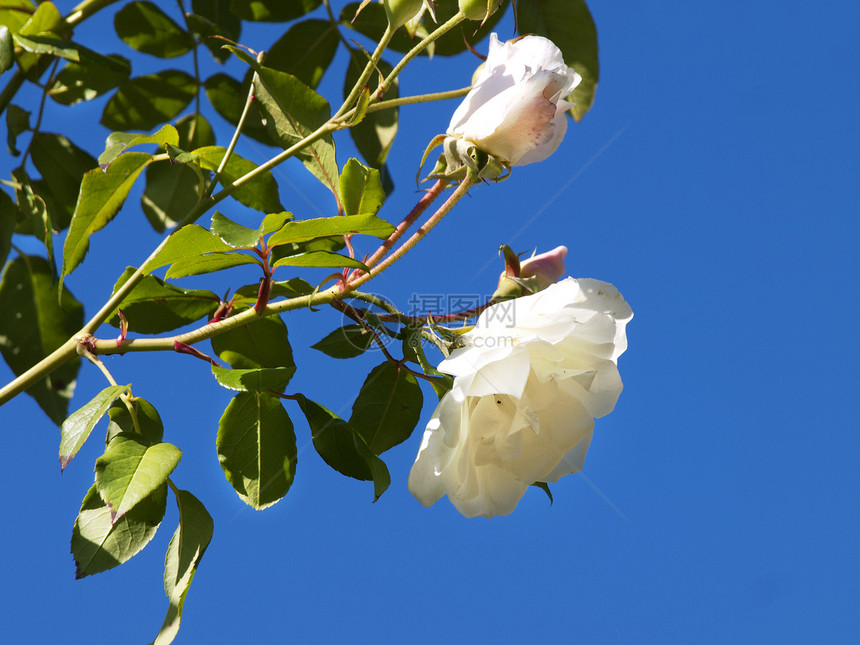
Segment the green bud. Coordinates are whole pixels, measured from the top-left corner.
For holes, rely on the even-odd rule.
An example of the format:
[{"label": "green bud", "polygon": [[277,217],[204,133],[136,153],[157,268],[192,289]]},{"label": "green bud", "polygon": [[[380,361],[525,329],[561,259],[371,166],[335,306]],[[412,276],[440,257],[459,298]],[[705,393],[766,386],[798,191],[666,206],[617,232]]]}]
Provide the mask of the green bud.
[{"label": "green bud", "polygon": [[420,10],[424,0],[384,0],[384,4],[388,20],[392,30],[396,30],[414,17]]},{"label": "green bud", "polygon": [[484,21],[498,9],[502,5],[502,0],[459,0],[459,8],[461,13],[471,20]]}]

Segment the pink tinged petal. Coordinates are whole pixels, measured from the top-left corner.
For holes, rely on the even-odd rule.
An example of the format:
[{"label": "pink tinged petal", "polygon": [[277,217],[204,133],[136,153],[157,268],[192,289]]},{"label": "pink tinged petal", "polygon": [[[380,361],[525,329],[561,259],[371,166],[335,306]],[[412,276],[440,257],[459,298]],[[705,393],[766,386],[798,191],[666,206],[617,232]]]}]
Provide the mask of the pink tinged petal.
[{"label": "pink tinged petal", "polygon": [[[475,141],[482,150],[513,165],[523,165],[517,162],[527,153],[550,143],[554,140],[554,121],[556,110],[555,105],[544,97],[542,93],[524,92],[518,101],[510,105],[502,123],[489,136]],[[550,156],[552,150],[545,155]]]},{"label": "pink tinged petal", "polygon": [[564,260],[567,254],[568,250],[566,246],[559,246],[552,250],[541,254],[535,255],[522,262],[520,266],[520,277],[537,277],[544,282],[544,288],[558,281],[565,273],[565,265]]}]

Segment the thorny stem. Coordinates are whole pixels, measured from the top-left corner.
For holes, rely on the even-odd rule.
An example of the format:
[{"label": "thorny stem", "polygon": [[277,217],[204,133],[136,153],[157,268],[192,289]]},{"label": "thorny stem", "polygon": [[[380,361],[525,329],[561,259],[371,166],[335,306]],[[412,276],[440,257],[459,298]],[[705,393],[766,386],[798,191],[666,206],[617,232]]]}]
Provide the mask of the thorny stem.
[{"label": "thorny stem", "polygon": [[393,233],[387,238],[365,263],[367,267],[371,268],[377,264],[394,245],[444,189],[448,182],[446,179],[439,179],[422,197],[412,210],[397,227]]},{"label": "thorny stem", "polygon": [[348,280],[345,286],[345,291],[350,291],[360,286],[375,277],[399,259],[429,233],[465,194],[476,181],[471,174],[463,179],[457,188],[440,208],[407,240],[395,251],[367,272],[354,279]]},{"label": "thorny stem", "polygon": [[[270,170],[312,143],[333,132],[348,126],[344,117],[356,110],[348,108],[351,102],[348,97],[334,117],[305,138],[234,181],[217,193],[201,200],[157,247],[141,265],[84,326],[79,332],[42,360],[0,389],[0,406],[64,364],[75,358],[80,339],[92,334],[145,276],[142,268],[160,252],[173,233],[191,223],[250,180]],[[474,181],[468,176],[437,212],[398,249],[370,271],[347,283],[314,294],[269,304],[262,315],[270,315],[302,307],[327,303],[336,298],[343,298],[351,291],[378,275],[399,259],[429,232],[467,191]],[[100,353],[109,354],[130,351],[172,350],[176,341],[189,345],[249,321],[258,314],[252,309],[238,315],[169,339],[127,339],[117,346],[114,340],[96,342],[95,347]],[[430,43],[464,20],[464,16],[458,13],[406,54],[380,86],[377,96],[381,96],[404,67]],[[67,19],[68,24],[74,26],[116,0],[86,0],[75,8]],[[23,82],[23,76],[16,82],[17,73],[0,95],[0,113]],[[376,64],[372,57],[363,75],[364,81],[356,84],[351,94],[354,101]],[[391,101],[381,101],[367,109],[383,109],[403,104],[404,98]],[[238,126],[221,163],[226,165],[226,160],[239,136]],[[253,97],[249,94],[243,114],[244,120]],[[385,47],[377,47],[377,62]],[[427,100],[437,100],[436,95],[426,95]],[[416,97],[414,103],[425,99]],[[392,34],[386,33],[389,41]]]}]

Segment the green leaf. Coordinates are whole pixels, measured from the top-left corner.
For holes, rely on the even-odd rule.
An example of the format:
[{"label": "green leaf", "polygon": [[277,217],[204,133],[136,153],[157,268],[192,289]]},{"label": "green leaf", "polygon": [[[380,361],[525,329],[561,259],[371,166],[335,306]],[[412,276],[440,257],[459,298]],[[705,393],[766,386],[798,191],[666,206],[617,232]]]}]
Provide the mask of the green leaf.
[{"label": "green leaf", "polygon": [[63,264],[60,282],[61,289],[64,278],[74,270],[83,260],[89,248],[90,236],[105,227],[118,213],[138,176],[151,161],[153,156],[143,153],[132,152],[123,155],[105,171],[98,168],[88,171],[83,178],[80,192],[63,249]]},{"label": "green leaf", "polygon": [[385,199],[385,194],[380,177],[379,171],[365,166],[355,158],[350,158],[343,169],[340,179],[340,188],[344,209],[346,215],[355,215],[361,213],[377,214]]},{"label": "green leaf", "polygon": [[[244,86],[232,77],[222,73],[218,73],[206,79],[204,86],[207,97],[218,114],[235,127],[238,123],[247,98],[250,80]],[[258,109],[249,110],[244,123],[242,133],[262,143],[269,145],[275,144],[261,120]]]},{"label": "green leaf", "polygon": [[19,210],[24,220],[28,225],[28,232],[34,235],[44,243],[47,251],[48,260],[51,264],[52,275],[56,275],[56,268],[54,263],[53,242],[53,227],[47,210],[45,201],[39,196],[35,195],[34,191],[26,172],[22,166],[12,172],[12,177],[17,183],[15,190]]},{"label": "green leaf", "polygon": [[260,238],[282,228],[284,224],[293,218],[292,214],[284,212],[266,215],[257,229],[252,229],[234,222],[217,211],[212,217],[211,224],[211,232],[217,235],[227,244],[234,248],[252,248],[256,246]]},{"label": "green leaf", "polygon": [[[80,330],[84,323],[83,307],[68,290],[63,291],[60,301],[49,263],[41,257],[21,255],[7,264],[0,283],[0,328],[0,353],[17,377],[59,347]],[[59,426],[67,416],[68,404],[74,391],[80,361],[76,358],[35,383],[27,391],[54,422]]]},{"label": "green leaf", "polygon": [[220,63],[224,63],[231,55],[221,48],[223,41],[210,38],[213,36],[218,35],[238,43],[241,33],[241,21],[229,10],[230,0],[192,0],[191,6],[193,13],[185,14],[189,25],[197,35],[198,39],[204,43],[214,58]]},{"label": "green leaf", "polygon": [[216,442],[219,460],[227,478],[242,500],[257,510],[261,510],[277,502],[287,493],[294,479],[297,458],[296,439],[292,422],[277,397],[268,394],[251,392],[241,392],[233,398],[220,419]]},{"label": "green leaf", "polygon": [[167,484],[161,486],[115,522],[111,518],[111,511],[101,498],[95,483],[84,497],[82,506],[74,525],[71,542],[71,550],[76,563],[76,575],[77,579],[113,568],[127,561],[145,547],[154,536],[163,518],[166,506]]},{"label": "green leaf", "polygon": [[280,317],[269,316],[220,334],[211,339],[212,348],[219,357],[236,369],[285,368],[296,370],[286,326]]},{"label": "green leaf", "polygon": [[311,88],[316,88],[333,59],[340,41],[337,27],[328,20],[310,19],[295,24],[268,49],[264,62],[267,67],[290,74]]},{"label": "green leaf", "polygon": [[197,257],[207,253],[232,251],[232,247],[223,242],[220,238],[199,225],[193,224],[184,227],[173,233],[167,240],[160,252],[143,267],[144,273],[150,273],[159,268],[173,263],[179,260]]},{"label": "green leaf", "polygon": [[9,28],[4,25],[0,24],[0,75],[14,67],[14,42]]},{"label": "green leaf", "polygon": [[327,251],[311,251],[292,255],[286,256],[279,259],[273,264],[273,268],[284,266],[317,267],[336,268],[357,268],[365,271],[369,271],[368,267],[363,263],[350,257]]},{"label": "green leaf", "polygon": [[[168,283],[153,276],[144,276],[119,305],[128,323],[128,329],[135,332],[153,334],[172,330],[211,316],[218,307],[220,299],[211,291],[184,289]],[[114,288],[114,293],[122,286],[135,271],[133,267],[128,267],[118,280]],[[115,327],[119,327],[119,318],[116,309],[111,315],[107,322]]]},{"label": "green leaf", "polygon": [[169,606],[165,620],[155,640],[152,645],[167,645],[172,642],[179,628],[185,598],[200,561],[212,538],[214,527],[213,520],[201,502],[192,494],[184,490],[175,490],[180,519],[178,527],[170,541],[165,559],[164,584],[166,593],[169,600]]},{"label": "green leaf", "polygon": [[519,0],[517,8],[520,33],[531,33],[547,37],[555,43],[562,52],[565,63],[582,76],[582,81],[574,91],[572,97],[575,104],[570,111],[576,121],[580,121],[589,110],[593,102],[599,78],[598,43],[596,27],[585,0]]},{"label": "green leaf", "polygon": [[11,197],[4,191],[0,190],[0,267],[4,266],[9,253],[12,247],[12,235],[15,229],[17,213],[17,210]]},{"label": "green leaf", "polygon": [[165,278],[176,278],[211,273],[242,265],[253,264],[260,265],[260,261],[244,253],[232,253],[228,254],[211,254],[202,256],[185,258],[174,262],[166,273]]},{"label": "green leaf", "polygon": [[84,444],[95,426],[122,392],[127,391],[129,386],[116,385],[107,387],[86,404],[71,415],[62,423],[59,456],[61,471],[67,466]]},{"label": "green leaf", "polygon": [[81,62],[68,62],[58,74],[54,77],[54,81],[49,89],[49,96],[62,105],[72,105],[95,98],[115,88],[128,79],[131,72],[131,65],[127,58],[113,54],[92,60],[88,58]]},{"label": "green leaf", "polygon": [[333,358],[344,359],[356,357],[366,351],[373,343],[373,335],[365,328],[358,324],[343,326],[333,331],[311,347]]},{"label": "green leaf", "polygon": [[52,198],[52,207],[49,211],[53,227],[57,230],[64,230],[69,225],[85,173],[97,167],[96,159],[62,135],[38,132],[34,135],[31,147],[31,157],[45,184]]},{"label": "green leaf", "polygon": [[402,365],[386,362],[373,369],[365,381],[353,406],[349,423],[365,441],[372,452],[378,455],[406,440],[410,435],[419,421],[423,400],[420,388],[414,376]]},{"label": "green leaf", "polygon": [[107,138],[104,152],[98,157],[98,165],[105,169],[122,153],[130,147],[145,144],[156,144],[161,145],[168,144],[177,145],[179,141],[179,135],[175,127],[169,124],[165,124],[156,133],[149,135],[142,133],[113,132]]},{"label": "green leaf", "polygon": [[[254,86],[256,102],[271,136],[284,148],[288,148],[302,140],[327,122],[332,114],[328,102],[312,89],[290,74],[257,65]],[[305,165],[333,194],[339,203],[338,170],[335,155],[335,147],[331,135],[326,135],[301,150],[297,155]]]},{"label": "green leaf", "polygon": [[390,475],[384,462],[371,452],[363,440],[347,422],[323,406],[297,393],[296,399],[306,418],[311,431],[314,446],[318,453],[329,466],[344,475],[363,481],[374,480],[374,503],[390,485]]},{"label": "green leaf", "polygon": [[178,147],[184,150],[191,150],[202,147],[211,146],[215,144],[215,135],[211,125],[202,115],[189,114],[176,121],[175,126],[179,135],[179,140]]},{"label": "green leaf", "polygon": [[166,70],[155,74],[137,77],[123,83],[104,108],[100,122],[109,129],[122,131],[138,129],[149,130],[178,116],[195,96],[197,87],[194,78],[185,72],[178,70]]},{"label": "green leaf", "polygon": [[17,147],[17,137],[30,129],[29,120],[30,112],[26,111],[14,104],[10,104],[7,108],[6,118],[7,128],[7,147],[10,154],[17,157],[21,154]]},{"label": "green leaf", "polygon": [[136,427],[126,404],[122,401],[115,401],[108,411],[110,419],[108,426],[106,438],[106,445],[120,433],[135,433],[140,431],[140,437],[152,444],[162,442],[164,427],[159,414],[152,404],[140,397],[133,397],[131,403],[136,415],[138,423]]},{"label": "green leaf", "polygon": [[[379,168],[384,164],[398,130],[399,114],[399,108],[388,109],[367,113],[362,121],[350,129],[350,133],[359,151],[369,165]],[[347,96],[349,92],[357,81],[366,64],[366,58],[360,52],[353,52],[347,70],[344,86],[344,96]],[[396,80],[385,96],[386,100],[399,98],[399,84]],[[387,76],[392,70],[392,66],[384,61],[380,61],[378,67],[381,73]],[[376,84],[371,83],[371,90],[376,89]]]},{"label": "green leaf", "polygon": [[231,0],[230,8],[234,15],[241,19],[251,21],[278,22],[285,22],[302,16],[319,6],[323,0],[293,0],[285,2],[284,0]]},{"label": "green leaf", "polygon": [[97,459],[95,465],[95,478],[99,493],[109,508],[113,523],[164,484],[167,478],[179,462],[182,453],[177,447],[169,443],[160,443],[152,444],[133,434],[122,433],[110,441],[104,454]]},{"label": "green leaf", "polygon": [[212,365],[212,371],[213,375],[221,386],[232,390],[254,392],[261,392],[272,391],[283,392],[296,370],[295,366],[258,369],[228,369]]},{"label": "green leaf", "polygon": [[172,58],[189,52],[194,46],[194,41],[190,34],[182,28],[152,2],[144,1],[135,1],[126,5],[114,15],[114,25],[117,35],[132,48],[138,51],[162,58]]},{"label": "green leaf", "polygon": [[544,482],[536,482],[531,485],[540,489],[545,493],[549,500],[551,507],[553,503],[553,497],[548,484]]},{"label": "green leaf", "polygon": [[184,218],[197,204],[201,195],[203,186],[203,178],[196,166],[164,162],[151,165],[146,169],[146,187],[141,199],[141,208],[156,232],[163,233],[166,228],[171,228]]},{"label": "green leaf", "polygon": [[[279,212],[284,210],[279,199],[278,185],[270,172],[265,172],[249,181],[232,193],[233,197],[241,203],[249,207],[267,213]],[[233,152],[219,178],[220,183],[225,187],[256,168],[256,165]],[[226,150],[222,147],[210,146],[195,151],[200,154],[197,159],[202,167],[209,170],[216,170]]]},{"label": "green leaf", "polygon": [[28,0],[5,0],[0,6],[0,25],[7,26],[11,33],[17,33],[28,22],[36,8],[36,4]]},{"label": "green leaf", "polygon": [[361,234],[370,235],[382,239],[387,238],[395,229],[391,224],[372,214],[363,214],[310,219],[287,223],[277,232],[272,234],[268,240],[269,247],[290,243],[297,243],[335,235]]}]

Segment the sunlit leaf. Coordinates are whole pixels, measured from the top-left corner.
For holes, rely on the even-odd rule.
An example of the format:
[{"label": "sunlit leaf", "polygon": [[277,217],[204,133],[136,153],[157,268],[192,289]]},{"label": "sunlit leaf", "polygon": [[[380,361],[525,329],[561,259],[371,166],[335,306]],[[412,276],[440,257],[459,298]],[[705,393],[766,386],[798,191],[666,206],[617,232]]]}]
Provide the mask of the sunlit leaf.
[{"label": "sunlit leaf", "polygon": [[[218,307],[220,300],[214,293],[206,290],[183,289],[152,276],[144,276],[118,306],[123,312],[131,331],[153,334],[172,330],[211,316]],[[114,293],[135,271],[129,266],[114,286]],[[115,327],[119,326],[118,314],[114,310],[107,322]]]},{"label": "sunlit leaf", "polygon": [[153,645],[167,645],[172,642],[179,628],[184,602],[191,583],[201,559],[212,538],[214,527],[213,520],[201,502],[192,494],[184,490],[176,490],[176,499],[179,510],[179,525],[170,541],[165,559],[164,584],[169,603],[167,614]]},{"label": "sunlit leaf", "polygon": [[267,244],[271,247],[288,243],[298,243],[335,235],[360,234],[369,235],[382,239],[386,238],[394,231],[394,227],[384,220],[372,214],[360,214],[325,218],[318,218],[287,223],[278,231],[270,236]]},{"label": "sunlit leaf", "polygon": [[[63,291],[60,302],[49,262],[41,257],[22,255],[8,263],[0,281],[0,340],[0,352],[14,374],[18,376],[55,350],[81,329],[84,323],[83,307],[67,289]],[[74,391],[80,360],[75,359],[58,368],[32,385],[27,391],[54,422],[59,426],[67,416],[68,403]]]},{"label": "sunlit leaf", "polygon": [[101,498],[95,483],[84,497],[82,506],[74,525],[71,542],[71,551],[76,563],[76,575],[78,579],[110,569],[124,563],[144,548],[154,536],[162,520],[165,511],[167,485],[162,485],[114,523],[109,508]]},{"label": "sunlit leaf", "polygon": [[223,242],[220,238],[201,226],[193,224],[188,225],[173,233],[168,239],[158,254],[143,267],[144,272],[149,273],[163,266],[185,259],[198,257],[207,253],[232,251],[232,247]]},{"label": "sunlit leaf", "polygon": [[152,156],[144,153],[130,152],[120,156],[105,172],[97,167],[84,175],[79,196],[63,249],[63,262],[60,282],[82,262],[89,248],[90,236],[105,227],[118,213],[138,176],[151,161]]},{"label": "sunlit leaf", "polygon": [[123,433],[111,439],[105,452],[95,462],[95,478],[99,493],[109,508],[114,522],[165,483],[166,479],[179,462],[182,453],[175,445],[162,442],[151,444],[138,435]]},{"label": "sunlit leaf", "polygon": [[185,72],[178,70],[165,70],[155,74],[137,77],[123,83],[104,108],[100,122],[109,129],[122,131],[139,129],[149,130],[178,116],[195,96],[197,86],[194,78]]},{"label": "sunlit leaf", "polygon": [[0,75],[14,67],[14,44],[11,32],[7,26],[0,24]]},{"label": "sunlit leaf", "polygon": [[268,316],[215,336],[211,340],[212,348],[219,357],[236,369],[287,368],[296,370],[286,326],[279,316]]},{"label": "sunlit leaf", "polygon": [[139,431],[142,438],[151,443],[157,443],[162,441],[164,429],[163,423],[157,411],[151,403],[140,397],[135,397],[129,402],[135,411],[137,423],[136,425],[125,402],[117,401],[109,408],[108,413],[110,419],[105,442],[108,443],[121,432],[130,433],[135,433]]},{"label": "sunlit leaf", "polygon": [[365,441],[372,452],[377,455],[408,439],[419,420],[423,401],[421,390],[414,376],[402,365],[386,362],[373,369],[365,381],[353,406],[349,423]]},{"label": "sunlit leaf", "polygon": [[135,1],[127,4],[114,15],[114,25],[117,35],[133,49],[162,58],[172,58],[186,53],[194,47],[194,41],[192,36],[153,3],[146,1]]},{"label": "sunlit leaf", "polygon": [[[235,199],[245,205],[266,213],[272,213],[279,212],[284,210],[279,198],[278,185],[270,172],[265,172],[244,184],[232,194]],[[220,182],[223,186],[227,186],[256,168],[256,165],[233,152],[220,176]],[[197,159],[202,167],[209,170],[216,170],[225,153],[225,148],[211,146],[195,151],[200,154]]]},{"label": "sunlit leaf", "polygon": [[117,385],[105,388],[91,400],[71,415],[62,423],[59,453],[59,458],[61,470],[65,468],[84,444],[95,426],[101,419],[121,393],[128,390],[128,386]]},{"label": "sunlit leaf", "polygon": [[273,268],[285,266],[314,267],[339,268],[345,267],[361,269],[365,271],[369,271],[368,267],[362,262],[346,256],[326,251],[312,251],[283,257],[274,262]]},{"label": "sunlit leaf", "polygon": [[114,132],[109,135],[105,143],[105,149],[98,159],[98,163],[103,169],[108,166],[123,152],[131,147],[146,144],[170,144],[177,145],[179,141],[179,135],[175,127],[169,124],[165,124],[156,132],[150,135],[144,133],[126,132]]},{"label": "sunlit leaf", "polygon": [[239,391],[258,392],[273,391],[282,392],[295,372],[295,366],[257,369],[228,369],[212,365],[212,371],[213,375],[221,386],[230,389]]},{"label": "sunlit leaf", "polygon": [[360,435],[344,420],[323,406],[299,394],[295,396],[306,418],[311,431],[313,444],[317,452],[329,466],[342,474],[363,481],[374,481],[374,503],[390,485],[390,475],[384,462],[371,452]]},{"label": "sunlit leaf", "polygon": [[165,278],[176,278],[211,273],[242,265],[253,264],[259,265],[260,261],[244,253],[232,253],[226,254],[220,253],[180,259],[175,261],[165,274]]},{"label": "sunlit leaf", "polygon": [[340,179],[340,189],[345,215],[352,215],[364,213],[376,214],[385,200],[385,194],[378,170],[364,166],[356,159],[350,158],[344,166]]},{"label": "sunlit leaf", "polygon": [[216,442],[219,460],[227,478],[242,500],[257,510],[270,506],[282,498],[288,491],[294,479],[297,458],[296,439],[292,423],[278,398],[268,394],[252,392],[240,392],[233,399],[220,419]]},{"label": "sunlit leaf", "polygon": [[253,248],[262,237],[282,228],[284,224],[293,218],[292,214],[284,212],[267,215],[255,230],[232,221],[221,213],[216,212],[212,217],[211,224],[211,232],[217,235],[227,244],[234,248]]},{"label": "sunlit leaf", "polygon": [[572,100],[576,103],[571,109],[572,116],[579,122],[588,111],[593,103],[599,77],[598,44],[596,28],[588,7],[584,0],[520,0],[517,5],[520,33],[531,33],[547,37],[555,43],[562,52],[565,63],[582,76],[582,81],[573,92]]}]

